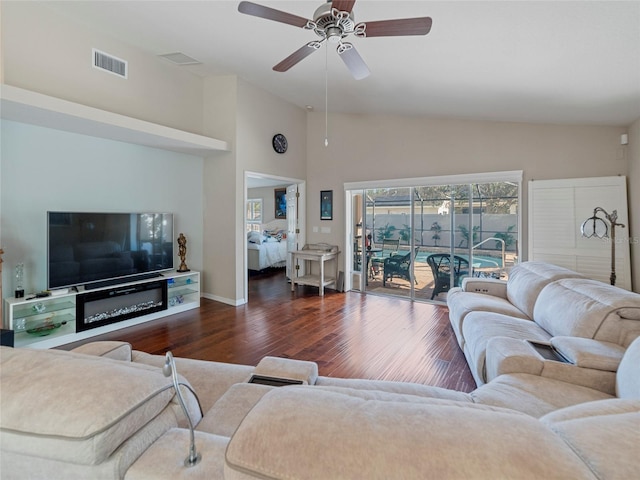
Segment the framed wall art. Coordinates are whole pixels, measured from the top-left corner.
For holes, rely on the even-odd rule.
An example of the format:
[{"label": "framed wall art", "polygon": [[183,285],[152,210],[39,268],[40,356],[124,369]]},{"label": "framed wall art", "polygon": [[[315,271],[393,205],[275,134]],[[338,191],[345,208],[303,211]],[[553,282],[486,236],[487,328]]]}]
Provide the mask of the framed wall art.
[{"label": "framed wall art", "polygon": [[279,188],[274,190],[275,208],[275,219],[287,219],[286,192],[286,188]]},{"label": "framed wall art", "polygon": [[333,190],[325,190],[320,192],[320,220],[333,220]]}]

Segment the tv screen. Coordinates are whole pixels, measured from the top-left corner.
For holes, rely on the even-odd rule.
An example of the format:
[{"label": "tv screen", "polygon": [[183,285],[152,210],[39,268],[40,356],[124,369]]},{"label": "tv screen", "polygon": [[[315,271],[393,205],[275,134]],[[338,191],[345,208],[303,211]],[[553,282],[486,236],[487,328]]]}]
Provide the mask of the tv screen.
[{"label": "tv screen", "polygon": [[48,289],[85,285],[88,289],[102,283],[115,282],[137,276],[151,276],[164,270],[173,269],[173,213],[109,213],[87,212],[48,212],[48,237],[47,260]]}]

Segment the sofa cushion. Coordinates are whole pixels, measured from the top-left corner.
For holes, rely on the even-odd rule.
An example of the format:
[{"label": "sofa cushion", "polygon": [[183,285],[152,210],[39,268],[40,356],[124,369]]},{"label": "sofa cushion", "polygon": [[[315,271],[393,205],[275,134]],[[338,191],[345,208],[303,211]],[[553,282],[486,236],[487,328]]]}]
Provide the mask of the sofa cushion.
[{"label": "sofa cushion", "polygon": [[231,437],[246,414],[263,396],[275,387],[260,384],[246,383],[237,383],[229,388],[225,394],[206,412],[203,418],[197,426],[197,430],[227,437]]},{"label": "sofa cushion", "polygon": [[538,421],[528,416],[509,410],[441,400],[413,402],[404,402],[369,399],[303,386],[276,389],[268,393],[247,415],[231,439],[226,453],[225,478],[229,480],[253,478],[291,479],[364,478],[371,479],[412,478],[478,478],[513,478],[524,479],[557,478],[593,478],[583,462],[558,438]]},{"label": "sofa cushion", "polygon": [[621,398],[640,398],[640,338],[638,338],[628,347],[618,368],[616,379],[616,388],[617,396]]},{"label": "sofa cushion", "polygon": [[422,397],[438,398],[459,401],[471,401],[467,393],[428,385],[406,382],[363,379],[353,379],[319,376],[315,386],[332,387],[338,387],[354,389],[361,391],[375,390],[380,392],[384,392]]},{"label": "sofa cushion", "polygon": [[518,264],[511,269],[508,280],[507,289],[507,298],[513,305],[526,314],[528,318],[534,318],[534,307],[539,295],[545,286],[554,281],[564,278],[584,278],[581,274],[556,265],[543,262],[536,262],[532,261]]},{"label": "sofa cushion", "polygon": [[578,405],[556,411],[542,418],[541,421],[554,431],[579,456],[583,459],[599,479],[628,479],[637,478],[640,471],[640,400],[613,399]]},{"label": "sofa cushion", "polygon": [[463,332],[463,324],[467,315],[472,312],[483,311],[492,312],[517,318],[528,319],[534,319],[534,307],[540,293],[546,285],[559,279],[570,277],[583,278],[581,274],[572,271],[558,266],[542,262],[524,262],[515,265],[509,272],[509,278],[507,282],[493,279],[482,279],[468,278],[463,281],[463,288],[452,288],[447,295],[447,302],[450,312],[449,316],[451,324],[459,344],[464,350],[467,340]]},{"label": "sofa cushion", "polygon": [[[153,442],[159,438],[168,430],[175,427],[176,423],[174,412],[165,408],[161,413],[126,440],[104,461],[98,464],[85,464],[68,461],[63,456],[54,458],[49,455],[34,456],[31,452],[24,454],[15,451],[13,438],[0,432],[0,470],[2,480],[42,479],[51,480],[122,480],[130,467],[149,447]],[[69,441],[66,446],[73,446]]]},{"label": "sofa cushion", "polygon": [[542,290],[534,310],[534,320],[553,336],[573,336],[597,339],[619,344],[626,347],[640,334],[640,295],[598,281],[586,279],[572,279],[568,278],[557,281],[548,285]]},{"label": "sofa cushion", "polygon": [[3,448],[19,453],[81,464],[97,464],[104,461],[125,441],[157,416],[170,404],[174,394],[171,379],[165,377],[159,369],[110,359],[55,350],[39,351],[2,347],[0,353],[2,394],[0,414],[0,426],[3,438]]},{"label": "sofa cushion", "polygon": [[598,400],[609,399],[613,396],[597,390],[545,377],[523,373],[502,375],[473,391],[469,394],[475,403],[513,409],[535,417],[540,417],[558,409],[573,405]]},{"label": "sofa cushion", "polygon": [[485,369],[485,363],[487,344],[489,340],[495,337],[505,337],[538,341],[547,343],[551,336],[541,328],[534,321],[514,318],[509,316],[487,312],[472,312],[467,315],[462,328],[465,341],[465,348],[464,352],[475,380],[479,386],[487,381]]},{"label": "sofa cushion", "polygon": [[104,357],[122,361],[131,362],[132,358],[132,348],[130,343],[118,341],[94,341],[77,347],[72,350],[73,352]]},{"label": "sofa cushion", "polygon": [[184,462],[189,453],[190,433],[188,429],[174,428],[168,431],[148,448],[126,473],[125,480],[149,480],[172,479],[207,480],[224,479],[224,454],[229,438],[200,432],[194,432],[196,450],[201,456],[201,460],[195,468],[185,467]]},{"label": "sofa cushion", "polygon": [[447,298],[447,304],[449,308],[449,314],[450,322],[460,346],[464,347],[465,340],[462,331],[462,324],[467,315],[472,312],[481,311],[492,312],[510,316],[529,320],[526,314],[510,303],[507,299],[496,296],[479,293],[464,291],[458,288],[449,291]]}]

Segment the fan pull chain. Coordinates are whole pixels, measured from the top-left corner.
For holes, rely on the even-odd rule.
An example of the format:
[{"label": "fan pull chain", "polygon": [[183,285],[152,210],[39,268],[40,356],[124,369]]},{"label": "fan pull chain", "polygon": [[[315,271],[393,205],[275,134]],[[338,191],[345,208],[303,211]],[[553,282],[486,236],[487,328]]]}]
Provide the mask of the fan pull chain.
[{"label": "fan pull chain", "polygon": [[328,147],[328,42],[325,46],[325,105],[325,142],[324,140],[325,147]]}]

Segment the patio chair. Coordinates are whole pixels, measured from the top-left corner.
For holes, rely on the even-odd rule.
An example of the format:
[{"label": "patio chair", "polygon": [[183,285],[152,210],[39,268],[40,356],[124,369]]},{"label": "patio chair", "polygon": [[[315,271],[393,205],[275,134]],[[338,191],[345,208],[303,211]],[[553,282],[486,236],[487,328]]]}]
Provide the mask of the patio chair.
[{"label": "patio chair", "polygon": [[[420,247],[416,247],[412,253],[411,251],[404,255],[398,254],[390,256],[384,259],[383,266],[383,286],[386,286],[387,279],[391,280],[395,277],[404,279],[408,281],[411,281],[410,271],[412,260],[415,259]],[[416,285],[418,282],[414,278]]]},{"label": "patio chair", "polygon": [[381,243],[381,247],[380,256],[376,253],[371,259],[371,274],[373,278],[379,272],[380,268],[386,258],[396,255],[398,252],[400,239],[383,239]]},{"label": "patio chair", "polygon": [[432,254],[427,257],[427,262],[432,271],[434,279],[434,287],[431,300],[437,295],[442,292],[447,292],[451,287],[451,270],[453,266],[454,276],[454,286],[459,286],[461,278],[469,274],[469,263],[467,259],[456,255],[453,256],[453,265],[451,264],[451,255],[446,253],[440,254]]}]

